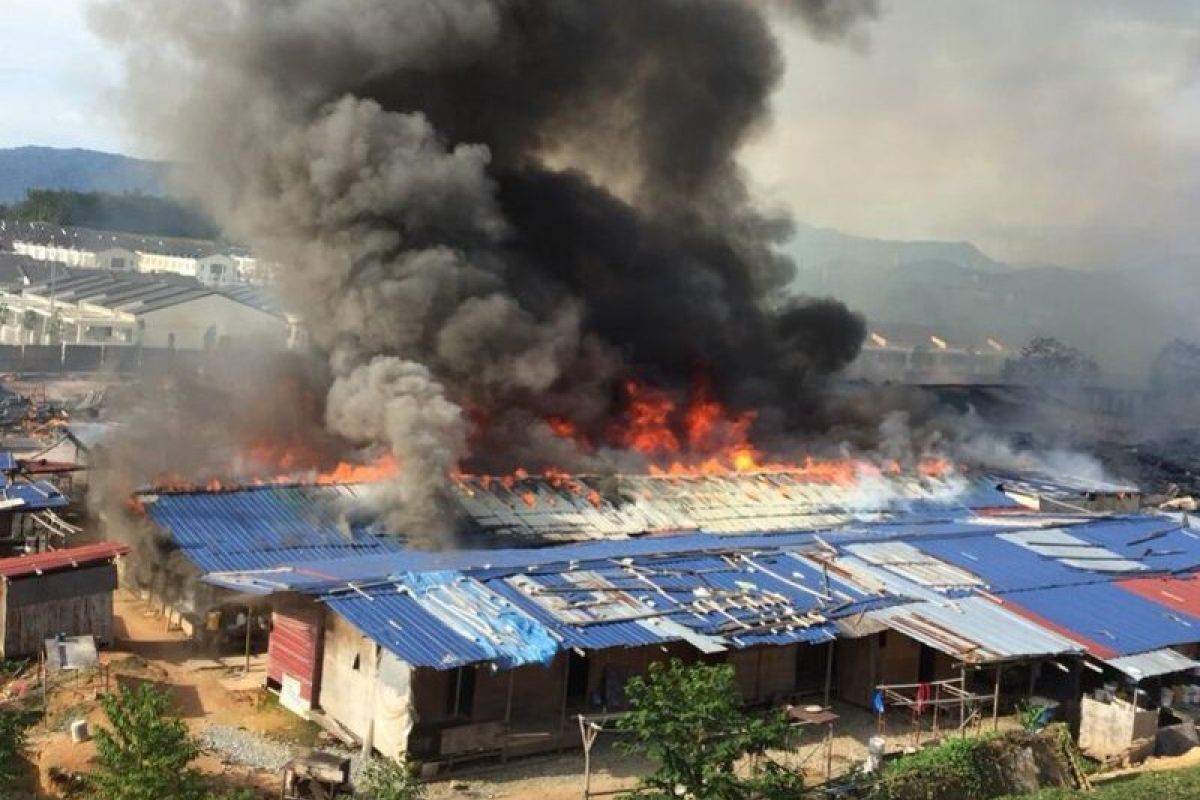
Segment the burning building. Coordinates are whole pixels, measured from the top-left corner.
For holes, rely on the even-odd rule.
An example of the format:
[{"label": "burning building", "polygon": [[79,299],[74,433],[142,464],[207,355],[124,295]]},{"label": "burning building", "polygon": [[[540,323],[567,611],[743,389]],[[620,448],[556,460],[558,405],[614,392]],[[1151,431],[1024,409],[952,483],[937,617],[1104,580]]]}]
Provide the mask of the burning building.
[{"label": "burning building", "polygon": [[624,681],[665,657],[731,664],[746,702],[777,703],[811,697],[870,705],[877,690],[886,692],[886,706],[907,716],[899,686],[941,685],[974,717],[995,715],[1033,692],[1057,698],[1066,719],[1086,713],[1081,694],[1108,681],[1142,687],[1144,698],[1192,673],[1200,640],[1200,611],[1189,588],[1169,588],[1200,568],[1199,540],[1188,522],[1157,516],[1102,517],[1011,514],[921,517],[855,523],[834,531],[742,534],[686,533],[523,549],[392,552],[332,558],[209,574],[204,581],[239,596],[268,598],[274,610],[267,676],[287,705],[384,754],[404,752],[432,763],[482,755],[529,753],[577,744],[578,731],[568,718],[622,709]]}]

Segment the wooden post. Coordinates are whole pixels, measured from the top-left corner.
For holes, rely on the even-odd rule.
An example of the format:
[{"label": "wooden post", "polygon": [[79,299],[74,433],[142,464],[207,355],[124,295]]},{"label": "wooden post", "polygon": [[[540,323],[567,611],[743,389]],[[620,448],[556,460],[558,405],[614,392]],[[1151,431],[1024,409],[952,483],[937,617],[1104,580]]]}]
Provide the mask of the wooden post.
[{"label": "wooden post", "polygon": [[567,716],[567,709],[570,673],[570,651],[564,651],[562,653],[564,663],[563,674],[563,684],[561,696],[560,711],[560,722],[559,745],[560,751],[565,739],[565,735]]},{"label": "wooden post", "polygon": [[933,734],[936,736],[940,730],[938,725],[940,706],[940,693],[941,681],[934,681],[934,699],[932,725]]},{"label": "wooden post", "polygon": [[508,724],[511,720],[512,704],[513,701],[515,669],[509,669],[508,675],[506,701],[504,721]]},{"label": "wooden post", "polygon": [[584,751],[584,771],[583,800],[588,800],[591,796],[590,789],[591,767],[590,755],[592,746],[599,733],[599,728],[586,722],[584,715],[580,713],[577,718],[580,730],[581,741]]},{"label": "wooden post", "polygon": [[43,725],[48,725],[48,700],[47,691],[48,667],[45,656],[45,648],[43,642],[39,648],[39,672],[41,673],[42,707],[42,719]]},{"label": "wooden post", "polygon": [[245,641],[244,658],[244,674],[248,675],[250,671],[250,658],[253,608],[249,604],[247,608]]},{"label": "wooden post", "polygon": [[828,645],[825,674],[825,683],[824,687],[823,704],[828,709],[831,704],[831,687],[833,664],[835,642],[831,641]]},{"label": "wooden post", "polygon": [[[364,759],[370,759],[373,749],[373,743],[375,728],[376,708],[376,688],[378,672],[378,664],[381,652],[381,648],[373,642],[370,643],[371,654],[368,672],[368,719],[362,742],[362,754]],[[458,701],[456,696],[456,707]]]},{"label": "wooden post", "polygon": [[1001,664],[997,664],[995,671],[995,680],[993,696],[993,729],[998,731],[998,718],[1001,680],[1002,670],[1003,668]]},{"label": "wooden post", "polygon": [[758,702],[762,700],[761,694],[762,684],[761,674],[762,670],[763,652],[765,648],[761,646],[757,648],[756,657],[756,664],[754,690],[754,702]]},{"label": "wooden post", "polygon": [[966,664],[961,661],[959,665],[960,671],[960,684],[959,707],[960,722],[959,727],[961,737],[965,738],[966,734],[965,727],[966,722],[965,709],[966,687]]},{"label": "wooden post", "polygon": [[502,763],[507,763],[507,750],[510,737],[510,732],[509,728],[511,721],[512,706],[514,689],[515,669],[509,669],[508,674],[505,711],[504,717],[505,729],[505,735],[504,744],[501,755]]},{"label": "wooden post", "polygon": [[828,726],[826,745],[826,761],[825,778],[827,782],[832,778],[832,763],[834,735],[834,723],[831,721]]}]

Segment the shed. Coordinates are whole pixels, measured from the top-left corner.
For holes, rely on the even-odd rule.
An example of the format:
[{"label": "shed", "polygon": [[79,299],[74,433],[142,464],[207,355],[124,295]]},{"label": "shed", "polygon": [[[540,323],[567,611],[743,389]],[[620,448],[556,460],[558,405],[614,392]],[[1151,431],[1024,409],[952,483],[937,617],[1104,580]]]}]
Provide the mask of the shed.
[{"label": "shed", "polygon": [[0,657],[9,658],[37,653],[46,639],[62,633],[68,636],[91,635],[99,642],[111,642],[113,611],[112,593],[117,587],[116,559],[130,551],[126,545],[109,542],[98,542],[76,547],[30,555],[0,559]]}]

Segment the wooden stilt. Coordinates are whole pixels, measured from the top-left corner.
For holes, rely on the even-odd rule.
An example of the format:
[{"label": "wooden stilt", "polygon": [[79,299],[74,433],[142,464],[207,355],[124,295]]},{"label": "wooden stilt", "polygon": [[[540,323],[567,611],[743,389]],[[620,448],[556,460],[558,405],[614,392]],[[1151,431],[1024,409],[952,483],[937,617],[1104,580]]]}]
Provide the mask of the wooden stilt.
[{"label": "wooden stilt", "polygon": [[994,730],[998,730],[999,702],[1000,697],[1001,679],[1003,666],[998,664],[995,669],[995,679],[993,697],[993,711],[992,718]]}]

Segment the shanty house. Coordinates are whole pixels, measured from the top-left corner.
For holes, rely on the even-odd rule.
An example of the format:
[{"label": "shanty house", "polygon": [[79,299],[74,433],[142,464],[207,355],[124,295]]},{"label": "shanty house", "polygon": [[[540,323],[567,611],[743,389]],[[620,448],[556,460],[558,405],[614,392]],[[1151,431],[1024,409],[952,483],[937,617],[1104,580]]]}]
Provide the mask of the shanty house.
[{"label": "shanty house", "polygon": [[111,641],[113,613],[112,593],[117,587],[116,559],[128,552],[127,546],[109,542],[101,542],[31,555],[0,559],[0,658],[10,658],[38,653],[44,640],[59,634],[70,636],[92,635],[101,643]]},{"label": "shanty house", "polygon": [[[241,604],[256,596],[273,610],[267,677],[287,705],[386,754],[450,761],[479,753],[528,753],[576,742],[571,716],[621,710],[626,680],[669,657],[732,664],[746,702],[770,704],[811,694],[876,707],[920,714],[922,685],[944,688],[963,715],[998,712],[1031,695],[1047,699],[1075,720],[1082,694],[1112,681],[1129,683],[1142,701],[1199,665],[1188,656],[1200,642],[1200,609],[1181,591],[1183,608],[1140,596],[1131,581],[1200,572],[1200,537],[1186,520],[1157,515],[1025,514],[993,487],[962,481],[946,495],[911,486],[907,496],[775,476],[694,479],[629,477],[608,485],[592,479],[458,479],[460,499],[475,541],[544,545],[549,541],[594,539],[555,546],[426,553],[403,551],[401,543],[362,518],[371,486],[288,486],[141,495],[148,517],[203,581]],[[821,532],[795,528],[829,518]]]},{"label": "shanty house", "polygon": [[129,538],[140,541],[139,556],[126,571],[125,582],[147,594],[190,634],[200,636],[211,612],[225,607],[233,619],[246,610],[246,603],[233,603],[230,596],[200,582],[201,575],[216,572],[263,569],[284,563],[295,564],[324,559],[395,552],[403,547],[395,537],[382,536],[365,521],[349,519],[344,511],[367,494],[364,488],[352,484],[334,485],[267,485],[231,491],[157,491],[138,494],[134,501],[145,511],[145,529]]},{"label": "shanty house", "polygon": [[571,714],[623,710],[625,682],[653,662],[673,657],[731,663],[746,702],[768,704],[824,689],[836,617],[859,614],[887,600],[828,573],[783,545],[812,545],[812,535],[719,536],[699,534],[523,550],[465,551],[443,554],[405,553],[316,562],[288,569],[208,576],[207,581],[240,594],[285,592],[286,600],[276,605],[269,672],[289,706],[313,709],[317,716],[391,756],[405,752],[426,761],[450,760],[484,752],[519,754],[557,748],[578,741]]}]

